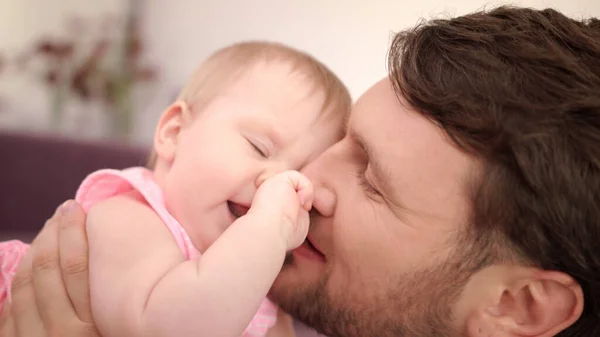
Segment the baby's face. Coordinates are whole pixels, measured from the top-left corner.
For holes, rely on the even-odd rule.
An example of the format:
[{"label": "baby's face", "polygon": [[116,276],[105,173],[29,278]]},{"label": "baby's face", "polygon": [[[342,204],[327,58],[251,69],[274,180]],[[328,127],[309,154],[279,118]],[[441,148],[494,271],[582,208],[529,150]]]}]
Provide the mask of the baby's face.
[{"label": "baby's face", "polygon": [[323,118],[322,106],[325,95],[319,92],[312,93],[312,84],[299,75],[292,74],[288,66],[281,64],[259,64],[245,74],[223,94],[215,99],[202,111],[198,112],[193,122],[181,131],[174,161],[164,180],[164,187],[169,209],[187,230],[198,249],[204,252],[237,217],[244,215],[250,206],[257,187],[269,176],[285,170],[299,170],[343,136],[342,115],[335,118]]}]

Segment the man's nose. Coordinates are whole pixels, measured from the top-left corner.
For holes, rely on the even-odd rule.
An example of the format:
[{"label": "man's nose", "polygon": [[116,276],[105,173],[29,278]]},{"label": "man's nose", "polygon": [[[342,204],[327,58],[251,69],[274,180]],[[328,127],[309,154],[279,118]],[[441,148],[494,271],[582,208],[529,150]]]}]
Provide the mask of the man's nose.
[{"label": "man's nose", "polygon": [[339,181],[341,177],[339,173],[343,171],[341,165],[343,162],[343,144],[338,143],[323,153],[317,158],[306,166],[301,172],[313,183],[314,189],[314,195],[313,206],[315,210],[324,216],[329,217],[334,215],[337,202],[337,186],[344,181]]}]

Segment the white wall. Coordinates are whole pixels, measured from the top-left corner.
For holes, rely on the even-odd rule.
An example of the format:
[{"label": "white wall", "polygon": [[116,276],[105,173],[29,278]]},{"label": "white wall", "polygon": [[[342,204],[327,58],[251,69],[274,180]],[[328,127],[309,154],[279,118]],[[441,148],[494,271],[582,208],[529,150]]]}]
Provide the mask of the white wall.
[{"label": "white wall", "polygon": [[[200,61],[217,48],[244,39],[266,39],[280,41],[310,52],[332,68],[349,87],[355,99],[373,83],[386,74],[386,52],[391,33],[412,25],[421,17],[427,18],[442,13],[460,15],[483,7],[506,2],[473,0],[426,0],[416,1],[384,0],[149,0],[144,10],[144,29],[148,42],[149,60],[160,65],[162,76],[160,84],[153,94],[154,99],[145,104],[139,117],[136,138],[143,142],[149,139],[158,115]],[[14,48],[37,33],[57,26],[64,13],[75,12],[88,14],[103,11],[118,11],[122,6],[122,0],[0,0],[0,51],[6,47]],[[0,96],[8,92],[10,107],[8,114],[25,114],[30,119],[41,119],[46,110],[43,93],[37,92],[34,99],[25,100],[33,89],[17,82],[7,83],[6,76],[0,76]],[[517,0],[510,3],[538,8],[553,7],[571,16],[577,17],[600,16],[600,0]]]},{"label": "white wall", "polygon": [[[43,130],[48,129],[50,114],[49,94],[39,80],[40,76],[39,72],[19,70],[14,64],[19,55],[27,49],[32,48],[39,38],[50,36],[71,36],[91,33],[71,30],[68,19],[75,16],[100,22],[102,15],[117,15],[123,11],[124,5],[123,0],[103,0],[99,1],[81,0],[0,0],[0,55],[10,60],[11,65],[0,70],[0,128],[11,128],[31,130]],[[88,125],[83,132],[89,136],[99,136],[101,129],[96,125]],[[90,123],[101,123],[97,113],[85,112],[82,116],[92,116]]]}]

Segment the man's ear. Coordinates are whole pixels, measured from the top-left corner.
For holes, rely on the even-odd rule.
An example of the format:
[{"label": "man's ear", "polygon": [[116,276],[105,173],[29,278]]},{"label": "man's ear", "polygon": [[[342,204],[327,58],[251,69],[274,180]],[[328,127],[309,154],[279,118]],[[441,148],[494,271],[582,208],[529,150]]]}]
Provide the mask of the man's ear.
[{"label": "man's ear", "polygon": [[170,163],[174,160],[177,148],[178,140],[186,124],[190,118],[190,112],[187,104],[181,101],[177,101],[169,106],[162,114],[159,120],[155,131],[154,140],[154,150],[158,159],[168,163]]},{"label": "man's ear", "polygon": [[583,310],[583,293],[579,284],[566,273],[514,266],[503,266],[501,271],[494,275],[489,275],[480,281],[489,282],[488,286],[479,287],[479,290],[485,289],[486,295],[480,297],[481,301],[473,303],[473,309],[466,321],[468,337],[552,337],[573,324],[580,316]]}]

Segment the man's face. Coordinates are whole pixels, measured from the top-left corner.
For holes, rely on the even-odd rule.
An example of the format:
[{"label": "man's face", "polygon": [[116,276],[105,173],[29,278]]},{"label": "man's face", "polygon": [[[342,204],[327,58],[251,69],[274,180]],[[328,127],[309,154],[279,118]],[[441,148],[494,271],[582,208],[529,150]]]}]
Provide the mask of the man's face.
[{"label": "man's face", "polygon": [[313,218],[307,242],[292,253],[272,289],[270,296],[288,312],[329,336],[389,336],[408,335],[433,336],[450,328],[451,305],[459,292],[462,284],[450,255],[456,250],[456,237],[466,222],[469,208],[468,195],[469,178],[474,166],[473,159],[458,150],[438,127],[404,105],[397,99],[388,80],[383,80],[370,89],[356,104],[349,120],[347,136],[324,153],[303,171],[316,186]]}]

